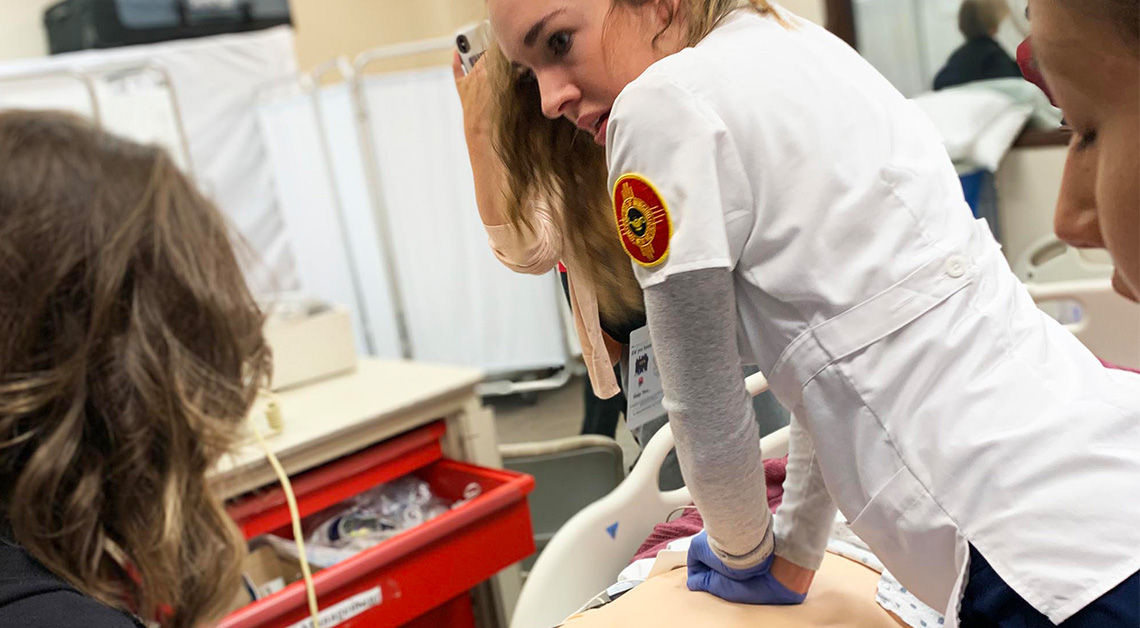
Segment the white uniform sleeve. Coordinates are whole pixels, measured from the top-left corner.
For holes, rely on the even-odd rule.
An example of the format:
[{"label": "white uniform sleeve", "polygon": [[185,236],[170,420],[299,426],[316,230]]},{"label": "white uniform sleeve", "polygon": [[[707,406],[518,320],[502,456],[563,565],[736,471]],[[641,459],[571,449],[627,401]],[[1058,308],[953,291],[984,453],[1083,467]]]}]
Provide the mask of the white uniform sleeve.
[{"label": "white uniform sleeve", "polygon": [[710,268],[734,268],[752,224],[752,190],[735,146],[723,122],[710,104],[686,88],[650,71],[628,86],[615,102],[609,124],[607,150],[611,191],[623,175],[636,175],[649,181],[661,198],[670,221],[672,234],[665,259],[651,267],[637,266],[635,271],[643,288],[657,284],[673,274]]},{"label": "white uniform sleeve", "polygon": [[[648,182],[653,190],[647,194],[649,214],[658,217],[657,203],[667,216],[669,232],[666,254],[634,268],[645,293],[647,317],[684,479],[703,517],[713,550],[732,568],[748,568],[763,561],[772,552],[773,536],[757,428],[742,377],[736,330],[736,306],[732,272],[752,222],[751,187],[726,126],[709,103],[689,89],[651,70],[629,85],[617,99],[610,118],[607,147],[611,187],[615,192],[619,236],[635,261],[641,251],[622,230],[622,189],[630,174]],[[653,243],[659,242],[664,222],[658,222]]]},{"label": "white uniform sleeve", "polygon": [[806,569],[818,570],[821,565],[837,508],[826,488],[812,438],[799,421],[793,415],[790,430],[789,457],[782,504],[776,513],[775,522],[776,554]]}]

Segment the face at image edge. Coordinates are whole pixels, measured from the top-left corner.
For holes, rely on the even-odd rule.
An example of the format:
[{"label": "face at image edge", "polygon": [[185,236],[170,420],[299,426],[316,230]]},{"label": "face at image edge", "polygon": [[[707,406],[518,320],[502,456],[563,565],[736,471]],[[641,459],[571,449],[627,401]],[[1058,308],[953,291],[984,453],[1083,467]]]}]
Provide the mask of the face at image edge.
[{"label": "face at image edge", "polygon": [[[667,30],[668,16],[660,2],[649,2],[637,7],[609,0],[489,0],[488,6],[492,27],[503,51],[522,80],[534,80],[538,83],[544,115],[551,119],[564,117],[604,146],[609,113],[619,93],[648,67],[677,47],[669,44],[679,30],[675,24]],[[679,14],[679,0],[668,0]]]},{"label": "face at image edge", "polygon": [[1055,229],[1059,238],[1078,248],[1107,248],[1116,263],[1114,286],[1121,294],[1135,302],[1140,291],[1140,43],[1110,9],[1100,10],[1093,4],[1111,4],[1111,0],[1030,0],[1033,50],[1053,95],[1075,133],[1070,146],[1055,217]]}]

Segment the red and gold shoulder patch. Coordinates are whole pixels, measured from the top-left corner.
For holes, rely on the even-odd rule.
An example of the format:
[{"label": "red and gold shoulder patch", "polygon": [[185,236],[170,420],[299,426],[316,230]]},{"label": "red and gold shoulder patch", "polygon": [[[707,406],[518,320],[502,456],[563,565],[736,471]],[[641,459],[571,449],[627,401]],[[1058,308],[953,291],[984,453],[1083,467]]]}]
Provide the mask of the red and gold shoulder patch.
[{"label": "red and gold shoulder patch", "polygon": [[617,229],[624,248],[633,260],[644,267],[654,267],[664,262],[668,256],[672,227],[667,206],[654,186],[645,178],[636,174],[626,174],[619,178],[614,186],[613,199]]}]

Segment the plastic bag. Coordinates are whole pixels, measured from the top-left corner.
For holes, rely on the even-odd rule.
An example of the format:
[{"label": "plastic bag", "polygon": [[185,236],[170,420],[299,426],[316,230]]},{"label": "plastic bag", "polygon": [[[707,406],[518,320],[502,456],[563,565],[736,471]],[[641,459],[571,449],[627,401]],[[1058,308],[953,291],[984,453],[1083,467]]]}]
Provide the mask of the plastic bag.
[{"label": "plastic bag", "polygon": [[[473,482],[465,487],[462,499],[453,503],[434,494],[429,484],[414,476],[407,476],[369,490],[346,502],[346,507],[330,516],[326,514],[314,527],[307,526],[306,553],[309,562],[318,567],[328,567],[372,547],[393,536],[422,524],[463,505],[482,494],[481,485]],[[296,558],[295,543],[270,537],[270,542],[279,552]]]}]

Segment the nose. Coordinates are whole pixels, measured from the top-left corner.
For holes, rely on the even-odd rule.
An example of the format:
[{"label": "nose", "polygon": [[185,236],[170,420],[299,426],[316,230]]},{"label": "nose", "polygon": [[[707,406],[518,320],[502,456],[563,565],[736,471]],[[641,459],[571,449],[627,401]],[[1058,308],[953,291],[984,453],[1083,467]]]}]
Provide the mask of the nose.
[{"label": "nose", "polygon": [[1057,235],[1061,240],[1077,248],[1101,248],[1105,246],[1098,219],[1095,188],[1097,163],[1094,155],[1077,152],[1074,146],[1070,151],[1064,172],[1054,220],[1054,228]]},{"label": "nose", "polygon": [[549,70],[541,73],[536,72],[539,88],[543,113],[548,119],[555,119],[567,114],[568,107],[580,98],[580,92],[574,84],[565,73],[559,70]]}]

